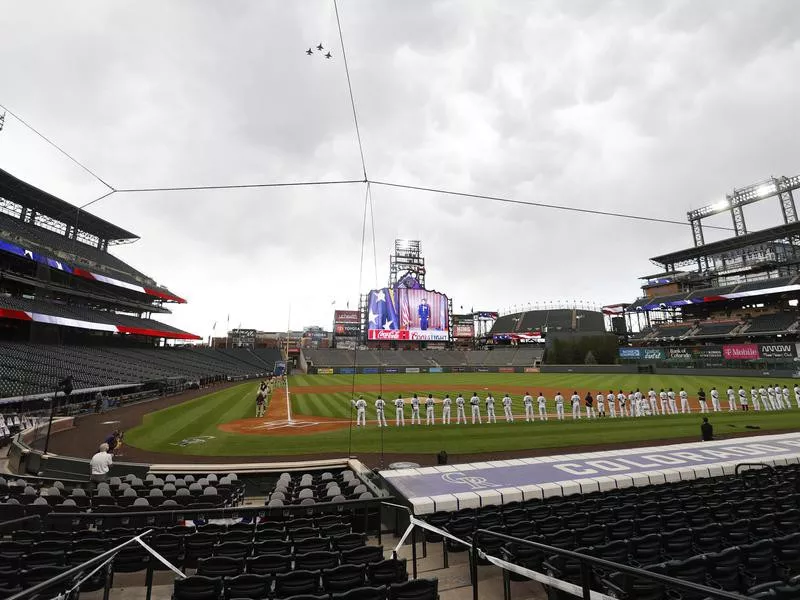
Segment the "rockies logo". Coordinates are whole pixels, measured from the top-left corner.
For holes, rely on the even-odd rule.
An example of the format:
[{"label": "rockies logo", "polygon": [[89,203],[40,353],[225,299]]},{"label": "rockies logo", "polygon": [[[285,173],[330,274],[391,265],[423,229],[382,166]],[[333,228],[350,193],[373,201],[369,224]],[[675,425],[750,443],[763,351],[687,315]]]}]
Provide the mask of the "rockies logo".
[{"label": "rockies logo", "polygon": [[495,487],[495,485],[488,482],[486,478],[482,477],[465,475],[463,472],[456,472],[447,473],[442,475],[442,480],[450,483],[467,485],[472,491]]}]

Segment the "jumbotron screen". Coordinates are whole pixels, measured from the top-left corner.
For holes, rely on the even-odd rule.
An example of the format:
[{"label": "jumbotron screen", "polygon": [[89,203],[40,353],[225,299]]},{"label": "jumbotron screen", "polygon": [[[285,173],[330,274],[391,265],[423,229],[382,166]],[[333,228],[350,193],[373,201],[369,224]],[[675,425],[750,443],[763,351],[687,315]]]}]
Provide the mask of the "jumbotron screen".
[{"label": "jumbotron screen", "polygon": [[445,295],[437,292],[421,289],[393,288],[383,288],[369,292],[368,303],[368,339],[375,340],[445,341],[449,339],[448,299]]}]

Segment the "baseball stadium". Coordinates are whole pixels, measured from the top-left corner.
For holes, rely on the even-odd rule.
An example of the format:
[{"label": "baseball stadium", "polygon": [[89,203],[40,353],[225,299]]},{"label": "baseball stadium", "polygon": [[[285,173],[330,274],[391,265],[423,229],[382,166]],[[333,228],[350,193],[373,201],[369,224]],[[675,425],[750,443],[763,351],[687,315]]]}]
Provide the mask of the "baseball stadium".
[{"label": "baseball stadium", "polygon": [[[193,301],[179,286],[155,280],[147,267],[119,257],[119,245],[152,243],[127,219],[102,218],[92,204],[124,193],[226,191],[238,185],[114,188],[59,147],[61,153],[108,187],[108,194],[79,207],[32,178],[0,168],[0,438],[4,451],[0,484],[0,599],[179,600],[512,600],[687,600],[800,599],[800,227],[794,196],[800,188],[800,176],[772,176],[726,193],[724,200],[691,209],[674,244],[681,249],[648,258],[654,272],[640,276],[638,296],[607,302],[549,301],[507,289],[509,309],[482,305],[434,278],[437,253],[426,254],[421,234],[376,244],[371,188],[380,186],[586,213],[593,217],[648,220],[640,216],[482,196],[369,180],[349,68],[343,63],[364,179],[251,185],[259,188],[338,184],[365,186],[357,307],[341,309],[320,300],[330,321],[296,330],[263,331],[250,322],[207,336],[165,323]],[[322,64],[346,54],[337,3],[333,3],[340,45],[334,53],[321,43],[302,51]],[[768,206],[777,218],[750,228],[744,210]],[[376,284],[364,284],[364,258],[375,258]],[[709,224],[718,217],[731,218],[732,230]],[[31,131],[33,127],[9,111],[3,115]],[[310,250],[321,255],[331,249],[321,242]],[[160,260],[183,260],[171,252]]]}]

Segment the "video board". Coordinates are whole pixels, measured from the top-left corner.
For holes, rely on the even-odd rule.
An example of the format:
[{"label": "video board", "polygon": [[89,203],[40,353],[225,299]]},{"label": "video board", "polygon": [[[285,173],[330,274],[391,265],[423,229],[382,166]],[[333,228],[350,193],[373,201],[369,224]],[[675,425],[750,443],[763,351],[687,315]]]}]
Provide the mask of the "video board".
[{"label": "video board", "polygon": [[369,292],[368,299],[367,330],[369,340],[436,341],[449,341],[449,328],[448,299],[443,293],[417,288],[383,288]]},{"label": "video board", "polygon": [[458,338],[474,338],[474,316],[470,313],[465,315],[453,315],[453,337]]},{"label": "video board", "polygon": [[336,310],[334,313],[334,335],[344,337],[355,337],[360,335],[360,312],[356,310]]}]

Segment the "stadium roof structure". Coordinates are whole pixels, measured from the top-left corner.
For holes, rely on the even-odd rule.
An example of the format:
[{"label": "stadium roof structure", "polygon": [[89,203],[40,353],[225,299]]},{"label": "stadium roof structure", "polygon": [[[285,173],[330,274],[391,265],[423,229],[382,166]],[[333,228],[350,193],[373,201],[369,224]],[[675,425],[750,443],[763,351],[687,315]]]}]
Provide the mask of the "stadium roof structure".
[{"label": "stadium roof structure", "polygon": [[800,222],[793,222],[717,241],[651,258],[652,262],[663,266],[669,272],[678,266],[690,264],[701,258],[733,250],[737,250],[772,241],[788,240],[800,235]]},{"label": "stadium roof structure", "polygon": [[116,241],[130,241],[139,240],[138,236],[101,218],[81,210],[76,206],[21,180],[4,170],[0,168],[0,197],[10,200],[20,205],[34,210],[38,213],[67,224],[74,223],[79,210],[79,219],[78,228],[101,239],[111,242]]}]

